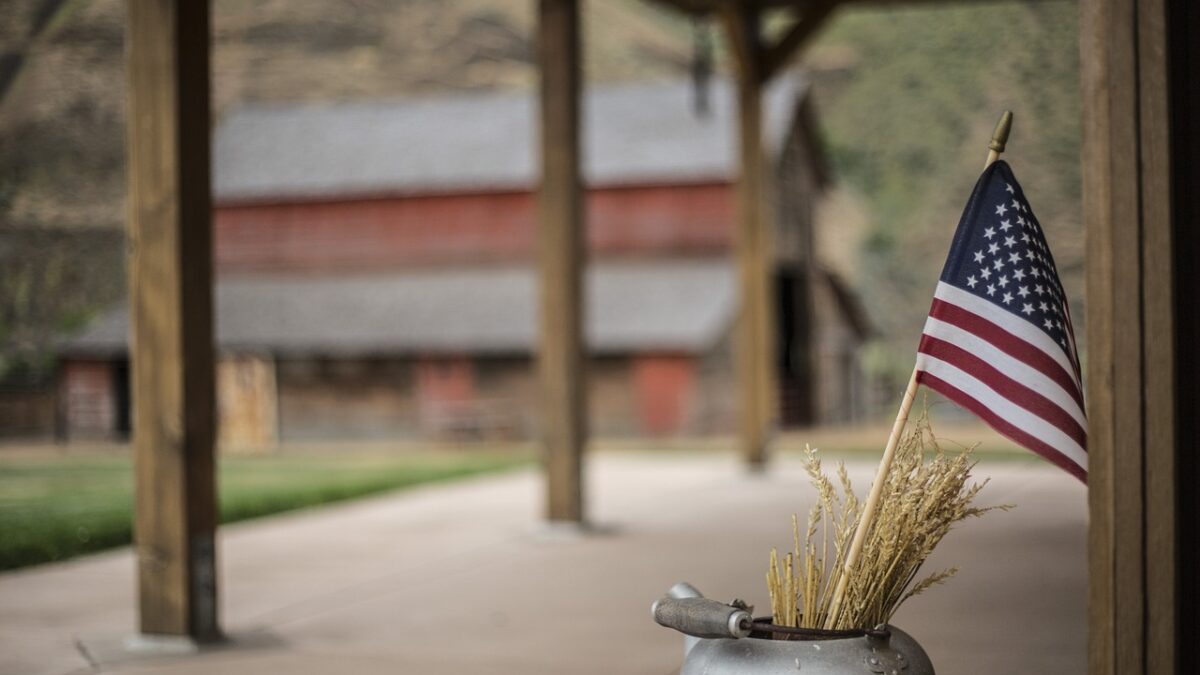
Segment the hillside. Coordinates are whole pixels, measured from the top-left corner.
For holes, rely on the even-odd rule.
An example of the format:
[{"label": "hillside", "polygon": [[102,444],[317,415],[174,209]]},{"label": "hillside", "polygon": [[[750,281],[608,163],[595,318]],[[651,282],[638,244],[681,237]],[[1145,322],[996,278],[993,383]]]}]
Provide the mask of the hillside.
[{"label": "hillside", "polygon": [[1083,326],[1083,241],[1080,208],[1080,127],[1077,7],[1073,1],[1052,2],[1005,2],[858,10],[839,14],[805,57],[817,76],[816,98],[829,152],[841,183],[865,203],[866,224],[857,240],[855,281],[880,332],[870,364],[877,372],[889,374],[898,389],[906,380],[935,281],[959,217],[985,159],[992,128],[1001,110],[1014,110],[1015,125],[1005,157],[1012,165],[1046,231],[1069,295],[1076,325]]},{"label": "hillside", "polygon": [[[1078,65],[1075,3],[1064,0],[841,10],[803,59],[814,75],[817,106],[839,189],[825,212],[831,223],[822,246],[862,292],[879,333],[869,365],[879,374],[906,376],[935,277],[963,204],[982,164],[990,131],[1000,109],[1013,108],[1018,122],[1007,154],[1048,231],[1078,318],[1082,322],[1082,240],[1080,222]],[[39,362],[47,337],[73,325],[120,292],[120,248],[86,243],[48,247],[22,243],[46,238],[5,236],[15,228],[119,229],[123,221],[123,2],[119,0],[7,0],[8,19],[0,29],[0,244],[0,380],[8,363]],[[238,102],[361,99],[461,90],[522,88],[533,86],[533,0],[215,0],[213,15],[213,85],[216,116]],[[585,64],[589,81],[679,77],[687,71],[693,30],[688,20],[640,0],[589,0],[585,5]],[[71,298],[70,307],[55,307],[59,298]]]}]

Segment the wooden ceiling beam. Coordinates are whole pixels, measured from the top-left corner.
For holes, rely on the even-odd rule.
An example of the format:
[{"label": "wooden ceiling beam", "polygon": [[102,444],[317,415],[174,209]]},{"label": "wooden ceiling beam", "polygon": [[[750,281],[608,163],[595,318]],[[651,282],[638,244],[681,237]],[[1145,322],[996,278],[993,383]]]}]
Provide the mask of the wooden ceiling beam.
[{"label": "wooden ceiling beam", "polygon": [[759,75],[764,82],[774,76],[803,45],[807,42],[826,21],[838,4],[838,0],[817,0],[811,3],[783,37],[774,45],[766,49],[763,55]]},{"label": "wooden ceiling beam", "polygon": [[[815,4],[810,0],[647,0],[647,1],[693,15],[713,14],[719,11],[722,5],[731,4],[757,10],[778,9],[790,7],[800,9]],[[904,5],[933,4],[964,4],[964,0],[834,0],[834,4],[845,4],[863,6]],[[975,0],[979,2],[1001,2],[1007,0]]]},{"label": "wooden ceiling beam", "polygon": [[762,46],[759,22],[759,10],[731,0],[720,4],[720,18],[725,26],[731,51],[740,77],[756,82],[762,82],[760,71],[764,51]]}]

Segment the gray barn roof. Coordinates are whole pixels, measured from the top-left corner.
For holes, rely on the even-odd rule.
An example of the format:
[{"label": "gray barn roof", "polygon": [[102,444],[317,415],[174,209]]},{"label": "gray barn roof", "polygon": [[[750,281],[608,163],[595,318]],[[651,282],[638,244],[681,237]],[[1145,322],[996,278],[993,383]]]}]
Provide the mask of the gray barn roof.
[{"label": "gray barn roof", "polygon": [[[216,288],[216,327],[218,347],[225,351],[258,351],[284,356],[312,355],[333,356],[396,355],[410,353],[465,352],[477,354],[530,353],[535,347],[537,300],[534,270],[523,267],[479,267],[414,271],[397,274],[353,277],[261,277],[220,280]],[[593,353],[623,353],[641,351],[703,352],[715,346],[731,323],[734,305],[734,278],[726,260],[597,263],[588,270],[586,339]],[[96,319],[83,334],[63,343],[59,351],[66,356],[110,358],[127,351],[128,309],[120,306]]]},{"label": "gray barn roof", "polygon": [[[224,116],[214,135],[214,187],[217,200],[226,202],[422,192],[513,189],[527,189],[535,183],[537,147],[535,100],[527,93],[487,93],[343,104],[273,104],[238,107]],[[709,116],[698,118],[692,109],[692,90],[687,82],[595,85],[584,90],[584,176],[591,184],[625,184],[645,182],[688,182],[733,178],[736,173],[735,91],[728,81],[716,78],[711,84]],[[807,86],[801,79],[780,78],[764,96],[764,124],[767,147],[773,150],[780,148]]]}]

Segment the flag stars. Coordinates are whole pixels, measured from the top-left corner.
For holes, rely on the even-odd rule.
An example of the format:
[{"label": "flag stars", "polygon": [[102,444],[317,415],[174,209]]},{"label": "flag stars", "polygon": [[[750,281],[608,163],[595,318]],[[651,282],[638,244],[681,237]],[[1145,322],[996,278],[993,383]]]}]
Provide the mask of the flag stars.
[{"label": "flag stars", "polygon": [[1004,185],[1004,193],[994,186],[988,198],[996,215],[981,211],[970,225],[968,246],[974,246],[955,255],[966,267],[954,282],[964,290],[994,303],[995,309],[1027,320],[1056,342],[1062,342],[1068,351],[1074,348],[1070,334],[1070,323],[1065,294],[1058,281],[1045,234],[1024,196],[1016,189],[1017,185],[996,181],[993,185]]}]

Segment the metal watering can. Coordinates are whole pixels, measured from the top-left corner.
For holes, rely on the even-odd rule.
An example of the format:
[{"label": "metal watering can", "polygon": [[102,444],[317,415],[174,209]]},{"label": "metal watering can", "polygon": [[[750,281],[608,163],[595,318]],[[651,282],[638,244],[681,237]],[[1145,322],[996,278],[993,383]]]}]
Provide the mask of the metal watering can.
[{"label": "metal watering can", "polygon": [[912,637],[894,626],[883,625],[867,631],[830,631],[774,626],[768,618],[754,619],[746,605],[738,600],[728,604],[706,598],[690,584],[681,581],[652,605],[652,613],[656,622],[685,634],[685,660],[679,675],[727,675],[742,674],[765,675],[846,675],[850,674],[933,675],[934,669],[926,653]]}]

